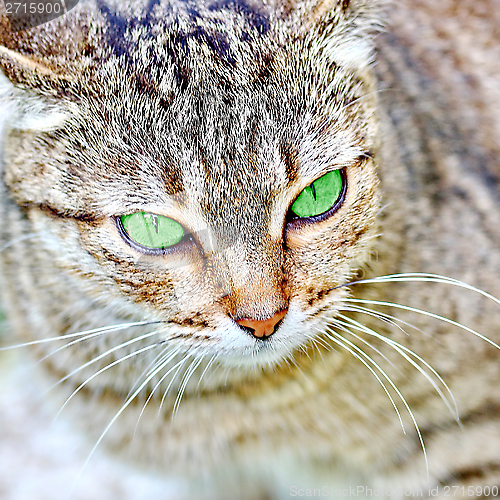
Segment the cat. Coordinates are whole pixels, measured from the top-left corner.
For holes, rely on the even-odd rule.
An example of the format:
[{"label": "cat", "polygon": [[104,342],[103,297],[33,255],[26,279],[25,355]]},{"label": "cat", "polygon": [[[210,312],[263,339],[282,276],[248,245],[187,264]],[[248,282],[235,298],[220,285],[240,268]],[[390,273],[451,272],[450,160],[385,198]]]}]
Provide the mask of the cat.
[{"label": "cat", "polygon": [[[388,5],[374,0],[307,2],[119,1],[83,1],[65,16],[28,31],[12,32],[3,8],[1,29],[2,159],[0,253],[3,307],[15,336],[3,343],[21,364],[39,360],[34,372],[1,404],[6,454],[0,485],[5,498],[43,498],[74,498],[277,499],[295,497],[497,497],[500,483],[500,317],[499,172],[499,8],[497,1],[400,2]],[[42,452],[17,427],[54,439],[47,427],[56,415],[71,427],[59,427],[59,441],[48,473],[58,477],[71,459],[74,484],[53,485],[12,457],[21,452],[30,465]],[[73,446],[86,450],[74,458]]]}]

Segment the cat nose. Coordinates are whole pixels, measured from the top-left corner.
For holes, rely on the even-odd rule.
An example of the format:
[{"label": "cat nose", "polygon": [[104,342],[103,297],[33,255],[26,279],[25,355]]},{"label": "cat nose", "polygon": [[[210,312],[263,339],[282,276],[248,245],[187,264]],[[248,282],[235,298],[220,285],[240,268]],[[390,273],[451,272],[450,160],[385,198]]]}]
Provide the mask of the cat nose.
[{"label": "cat nose", "polygon": [[278,312],[271,317],[265,320],[257,320],[249,318],[243,318],[236,321],[237,324],[243,327],[250,329],[252,334],[256,337],[261,339],[266,338],[270,336],[274,333],[286,314],[288,310],[283,310]]}]

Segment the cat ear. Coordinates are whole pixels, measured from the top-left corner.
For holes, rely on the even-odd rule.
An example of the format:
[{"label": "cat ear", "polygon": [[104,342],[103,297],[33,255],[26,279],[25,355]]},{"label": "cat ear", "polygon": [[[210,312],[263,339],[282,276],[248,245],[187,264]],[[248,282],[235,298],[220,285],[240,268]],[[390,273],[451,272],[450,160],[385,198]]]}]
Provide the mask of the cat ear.
[{"label": "cat ear", "polygon": [[387,0],[295,0],[276,0],[276,12],[282,19],[301,34],[310,38],[312,47],[316,49],[319,57],[325,57],[335,64],[355,70],[360,70],[367,66],[372,60],[374,35],[383,27],[384,9]]},{"label": "cat ear", "polygon": [[56,29],[55,22],[23,32],[14,33],[6,16],[0,13],[0,105],[1,125],[7,124],[13,128],[46,131],[61,127],[68,117],[73,104],[61,94],[61,90],[70,87],[76,76],[67,62],[64,52],[68,50]]},{"label": "cat ear", "polygon": [[[48,131],[61,127],[67,119],[68,114],[57,100],[42,92],[38,92],[25,82],[32,84],[47,75],[46,70],[43,66],[19,54],[12,53],[4,47],[0,47],[0,65],[4,73],[0,78],[0,112],[3,123],[20,130],[29,130]],[[16,85],[11,81],[7,75],[12,76],[6,69],[14,69]],[[18,79],[21,72],[28,78]]]}]

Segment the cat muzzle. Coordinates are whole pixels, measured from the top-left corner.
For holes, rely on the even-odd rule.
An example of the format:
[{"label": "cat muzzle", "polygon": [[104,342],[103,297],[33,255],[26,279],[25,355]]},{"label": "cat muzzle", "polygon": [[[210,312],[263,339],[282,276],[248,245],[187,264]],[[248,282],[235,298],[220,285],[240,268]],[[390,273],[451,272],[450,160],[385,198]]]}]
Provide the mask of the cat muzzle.
[{"label": "cat muzzle", "polygon": [[270,337],[277,329],[281,323],[287,312],[287,310],[282,310],[275,314],[271,317],[265,320],[257,320],[248,318],[244,318],[236,321],[237,324],[248,329],[253,336],[257,338],[262,339]]}]

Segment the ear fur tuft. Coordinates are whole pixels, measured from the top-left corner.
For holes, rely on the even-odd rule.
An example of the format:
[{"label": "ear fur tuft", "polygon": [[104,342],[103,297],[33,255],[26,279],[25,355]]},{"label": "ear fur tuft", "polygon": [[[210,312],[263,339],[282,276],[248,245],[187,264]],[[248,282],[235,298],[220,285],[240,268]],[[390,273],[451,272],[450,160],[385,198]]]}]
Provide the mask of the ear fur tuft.
[{"label": "ear fur tuft", "polygon": [[330,62],[356,71],[364,69],[372,60],[374,34],[380,31],[384,24],[384,7],[391,0],[276,0],[274,6],[276,14],[294,31],[300,36],[308,38],[313,46],[316,46],[319,57],[326,57]]},{"label": "ear fur tuft", "polygon": [[320,44],[323,53],[331,62],[355,71],[364,70],[372,61],[374,43],[373,45],[374,34],[380,31],[383,26],[385,0],[326,0],[317,4],[316,10],[308,21],[309,28]]},{"label": "ear fur tuft", "polygon": [[88,61],[81,55],[84,48],[88,47],[88,19],[89,13],[75,9],[70,14],[38,27],[25,31],[14,33],[6,17],[4,7],[0,5],[0,127],[7,125],[13,128],[47,131],[61,127],[72,113],[76,111],[76,105],[60,93],[62,88],[66,92],[71,93],[71,89],[78,86]]},{"label": "ear fur tuft", "polygon": [[37,83],[42,84],[44,78],[49,79],[54,76],[52,70],[46,66],[24,55],[0,45],[0,64],[4,71],[10,78],[0,73],[0,109],[2,125],[8,125],[14,128],[22,130],[27,129],[41,131],[48,131],[61,127],[67,118],[67,115],[50,95],[37,89]]},{"label": "ear fur tuft", "polygon": [[13,128],[23,130],[50,131],[61,127],[69,117],[69,113],[59,104],[50,102],[47,98],[37,95],[32,91],[21,90],[15,87],[5,76],[0,74],[0,129],[7,125]]}]

